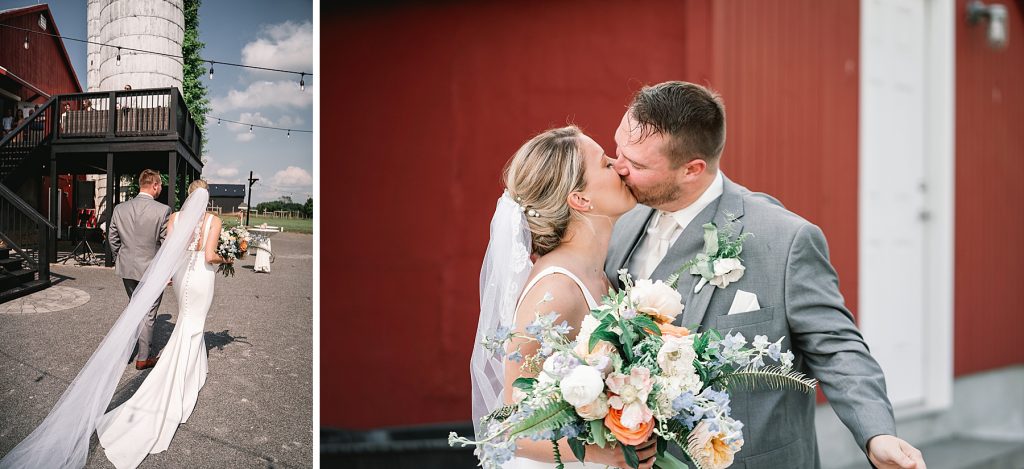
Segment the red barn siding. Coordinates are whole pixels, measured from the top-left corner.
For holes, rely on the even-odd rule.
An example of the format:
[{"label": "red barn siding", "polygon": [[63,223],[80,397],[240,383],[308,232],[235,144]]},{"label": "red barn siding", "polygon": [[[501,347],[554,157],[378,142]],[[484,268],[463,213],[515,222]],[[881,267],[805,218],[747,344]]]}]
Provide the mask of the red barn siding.
[{"label": "red barn siding", "polygon": [[823,2],[815,0],[767,0],[755,2],[714,2],[714,71],[712,84],[722,95],[727,106],[728,134],[721,165],[725,174],[754,191],[766,192],[778,198],[786,207],[821,227],[829,240],[832,261],[838,272],[847,305],[856,313],[858,268],[857,230],[858,190],[858,109],[859,1],[851,0]]},{"label": "red barn siding", "polygon": [[[43,91],[50,94],[82,92],[82,90],[73,68],[59,39],[39,34],[33,34],[10,28],[0,28],[0,65],[15,75]],[[0,19],[2,23],[25,29],[53,34],[59,34],[49,10],[44,5],[6,15]],[[40,13],[47,16],[47,31],[42,31],[37,24]],[[24,49],[23,45],[26,34],[29,38],[30,46],[28,50]],[[32,92],[21,97],[31,98]]]},{"label": "red barn siding", "polygon": [[[857,56],[857,26],[839,22],[857,17],[857,2],[845,1],[836,13],[810,2],[774,2],[786,15],[752,2],[740,8],[709,1],[649,1],[624,3],[599,2],[461,3],[367,7],[322,17],[323,73],[337,83],[322,90],[324,142],[340,132],[340,140],[322,146],[321,163],[325,191],[344,188],[324,206],[321,283],[321,416],[323,425],[359,428],[469,419],[468,361],[478,312],[477,280],[504,163],[522,142],[542,129],[574,121],[611,152],[612,136],[631,93],[643,84],[678,79],[708,83],[723,93],[730,115],[730,133],[723,165],[729,176],[755,190],[770,192],[826,230],[848,299],[856,299],[856,173],[857,77],[847,64]],[[766,15],[775,19],[773,27],[754,28]],[[829,15],[824,25],[811,20],[815,12]],[[734,48],[751,48],[757,53],[739,54]],[[801,55],[786,50],[799,44]]]},{"label": "red barn siding", "polygon": [[[1017,345],[1024,330],[1024,290],[1018,269],[1024,262],[1024,210],[1019,206],[1024,199],[1024,154],[1024,84],[1024,16],[1021,2],[1002,2],[1008,8],[1010,39],[1007,49],[999,51],[988,48],[985,37],[985,24],[971,27],[958,17],[956,36],[956,109],[955,330],[955,375],[963,375],[1024,362],[1024,350]],[[959,0],[956,11],[963,12],[967,0]]]}]

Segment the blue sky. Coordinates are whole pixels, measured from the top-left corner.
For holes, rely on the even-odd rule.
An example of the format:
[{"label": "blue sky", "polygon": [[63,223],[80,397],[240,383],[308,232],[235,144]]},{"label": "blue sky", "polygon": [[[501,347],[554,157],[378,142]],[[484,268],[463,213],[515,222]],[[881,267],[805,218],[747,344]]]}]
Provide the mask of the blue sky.
[{"label": "blue sky", "polygon": [[[204,59],[299,71],[313,71],[313,7],[311,1],[295,0],[258,1],[205,0],[200,9],[200,39],[207,44],[201,55]],[[209,119],[207,129],[208,144],[203,178],[212,183],[245,183],[251,169],[260,180],[253,188],[253,203],[274,200],[285,194],[300,203],[313,194],[313,134],[293,132],[288,139],[285,132],[256,128],[251,135],[247,127],[224,123],[218,127],[216,119]],[[213,107],[212,115],[243,122],[308,130],[312,129],[315,77],[305,77],[305,92],[298,91],[298,75],[255,71],[215,64],[214,80],[204,78]],[[85,0],[56,0],[48,3],[63,37],[87,38],[87,13]],[[87,88],[86,44],[74,41],[64,41],[83,88]],[[0,0],[0,9],[30,5],[38,2]]]}]

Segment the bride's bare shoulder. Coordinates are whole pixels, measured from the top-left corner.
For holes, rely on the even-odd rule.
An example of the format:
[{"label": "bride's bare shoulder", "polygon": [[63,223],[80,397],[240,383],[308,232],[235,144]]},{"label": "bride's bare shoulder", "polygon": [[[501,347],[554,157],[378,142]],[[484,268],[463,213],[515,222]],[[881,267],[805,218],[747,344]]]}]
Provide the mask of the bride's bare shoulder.
[{"label": "bride's bare shoulder", "polygon": [[[586,314],[589,310],[588,304],[579,287],[574,280],[567,276],[557,272],[547,274],[540,278],[526,294],[519,306],[518,322],[531,322],[536,315],[533,313],[545,314],[556,312],[564,319],[569,319],[570,323],[576,323],[575,317]],[[535,266],[531,274],[531,279],[542,272],[547,266]]]}]

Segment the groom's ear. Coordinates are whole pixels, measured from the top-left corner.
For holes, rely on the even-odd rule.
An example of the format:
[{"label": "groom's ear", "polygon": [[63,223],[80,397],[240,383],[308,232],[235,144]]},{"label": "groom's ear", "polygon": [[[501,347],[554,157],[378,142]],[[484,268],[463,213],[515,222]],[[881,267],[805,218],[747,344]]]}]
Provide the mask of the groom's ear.
[{"label": "groom's ear", "polygon": [[708,165],[705,159],[694,159],[684,164],[684,175],[690,177],[696,177],[701,175],[708,169]]}]

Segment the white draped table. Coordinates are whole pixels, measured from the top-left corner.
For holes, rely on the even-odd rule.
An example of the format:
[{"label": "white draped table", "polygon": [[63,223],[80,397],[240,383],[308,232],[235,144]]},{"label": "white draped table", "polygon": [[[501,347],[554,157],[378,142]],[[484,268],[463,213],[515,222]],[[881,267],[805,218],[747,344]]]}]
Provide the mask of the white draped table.
[{"label": "white draped table", "polygon": [[281,228],[269,226],[268,227],[250,228],[248,230],[251,234],[256,235],[250,244],[249,249],[250,254],[255,250],[255,255],[254,272],[263,272],[270,273],[270,265],[272,261],[272,248],[270,238],[274,235],[281,232]]}]

